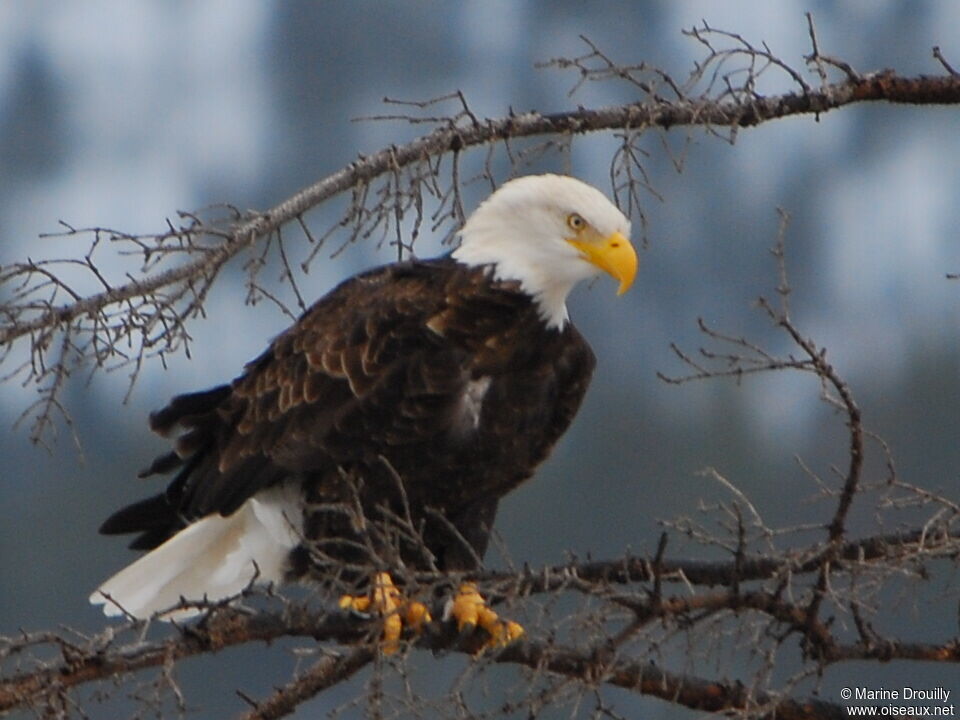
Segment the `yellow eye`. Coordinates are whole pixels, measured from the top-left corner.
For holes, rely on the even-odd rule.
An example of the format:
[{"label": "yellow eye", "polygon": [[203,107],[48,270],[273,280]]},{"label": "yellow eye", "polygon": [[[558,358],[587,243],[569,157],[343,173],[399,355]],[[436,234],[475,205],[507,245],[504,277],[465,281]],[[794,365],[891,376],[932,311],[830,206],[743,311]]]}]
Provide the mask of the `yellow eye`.
[{"label": "yellow eye", "polygon": [[567,221],[568,227],[576,232],[580,231],[586,227],[586,222],[578,213],[573,213],[568,216]]}]

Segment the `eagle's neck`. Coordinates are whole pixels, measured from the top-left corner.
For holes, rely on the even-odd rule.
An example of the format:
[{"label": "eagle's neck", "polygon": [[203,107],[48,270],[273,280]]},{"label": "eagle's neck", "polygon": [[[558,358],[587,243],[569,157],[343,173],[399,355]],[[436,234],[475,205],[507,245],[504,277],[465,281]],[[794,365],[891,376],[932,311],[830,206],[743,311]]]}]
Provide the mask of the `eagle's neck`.
[{"label": "eagle's neck", "polygon": [[[464,242],[452,254],[453,258],[463,264],[473,267],[484,266],[489,267],[493,280],[518,282],[522,291],[532,297],[541,318],[548,328],[563,329],[569,319],[566,303],[567,296],[576,283],[594,274],[592,266],[582,262],[557,263],[556,258],[544,253],[538,253],[528,245],[524,251],[517,252],[518,244],[488,239],[484,243]],[[571,255],[576,255],[571,248]]]}]

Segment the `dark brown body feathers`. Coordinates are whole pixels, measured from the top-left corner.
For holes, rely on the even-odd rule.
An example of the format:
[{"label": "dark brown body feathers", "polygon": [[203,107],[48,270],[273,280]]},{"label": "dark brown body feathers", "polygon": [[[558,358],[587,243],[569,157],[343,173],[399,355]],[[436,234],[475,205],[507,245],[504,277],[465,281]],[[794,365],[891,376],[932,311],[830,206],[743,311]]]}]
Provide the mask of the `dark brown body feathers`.
[{"label": "dark brown body feathers", "polygon": [[533,301],[515,283],[492,281],[486,269],[463,266],[450,259],[401,263],[375,269],[344,282],[310,308],[231,384],[179,397],[151,417],[151,428],[164,435],[179,431],[172,453],[159,457],[144,474],[176,473],[166,492],[118,511],[102,525],[102,533],[139,533],[131,546],[140,550],[155,547],[194,520],[212,513],[231,514],[261,489],[290,480],[301,484],[305,507],[304,533],[309,549],[296,553],[295,574],[318,564],[370,564],[371,559],[370,523],[407,521],[424,542],[402,541],[405,561],[447,570],[472,567],[484,553],[499,498],[530,476],[568,426],[580,404],[594,367],[594,354],[569,322],[562,330],[546,328]]}]

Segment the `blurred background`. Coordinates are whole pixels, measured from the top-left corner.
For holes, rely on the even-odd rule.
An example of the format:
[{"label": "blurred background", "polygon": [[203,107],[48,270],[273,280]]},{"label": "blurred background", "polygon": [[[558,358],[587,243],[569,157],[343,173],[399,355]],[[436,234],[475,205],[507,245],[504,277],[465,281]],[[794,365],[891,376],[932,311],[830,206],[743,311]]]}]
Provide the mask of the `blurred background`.
[{"label": "blurred background", "polygon": [[[505,550],[490,552],[490,565],[562,563],[571,552],[600,558],[655,550],[663,519],[696,512],[697,503],[731,499],[728,492],[698,471],[713,467],[748,494],[771,526],[826,519],[831,511],[795,458],[824,476],[846,463],[844,421],[822,402],[816,378],[783,373],[736,383],[718,381],[668,386],[655,373],[685,374],[669,343],[694,351],[703,344],[697,317],[732,335],[747,335],[776,353],[792,348],[755,307],[757,296],[775,297],[776,266],[769,252],[779,233],[778,207],[792,216],[786,235],[793,318],[804,333],[823,345],[862,406],[865,425],[888,441],[902,479],[958,497],[960,460],[960,284],[945,277],[960,270],[960,135],[956,108],[874,105],[774,122],[740,132],[735,145],[683,128],[645,139],[646,169],[658,194],[644,197],[645,245],[637,285],[621,299],[605,281],[575,292],[570,311],[600,358],[595,381],[576,423],[538,477],[502,502],[498,526]],[[0,264],[84,252],[87,239],[43,240],[39,234],[58,230],[58,222],[157,233],[176,212],[221,203],[262,210],[356,158],[425,131],[399,123],[352,120],[397,111],[382,99],[426,100],[460,89],[477,117],[631,102],[629,84],[589,83],[569,97],[578,76],[535,64],[588,53],[582,34],[620,64],[647,62],[684,79],[704,49],[680,32],[704,21],[761,44],[798,69],[810,47],[804,11],[813,11],[822,50],[865,72],[890,67],[905,75],[941,73],[932,45],[960,67],[960,5],[952,2],[600,2],[487,0],[483,3],[167,1],[67,3],[39,0],[0,4]],[[63,626],[94,632],[106,623],[85,598],[98,582],[134,558],[121,540],[97,536],[98,523],[119,505],[158,489],[134,476],[165,444],[147,431],[146,415],[174,395],[228,380],[290,321],[268,303],[244,309],[243,271],[237,262],[208,305],[208,320],[193,324],[192,358],[148,366],[125,403],[129,371],[74,377],[65,396],[74,421],[49,451],[30,444],[27,428],[13,424],[35,394],[15,381],[0,388],[0,635]],[[267,670],[256,647],[217,659],[217,676],[181,677],[196,718],[239,712],[235,687],[260,697],[288,676],[294,661],[281,653]],[[568,158],[546,156],[534,169],[568,171],[608,191],[611,137],[576,138]],[[391,260],[394,250],[368,245],[316,264],[300,286],[313,299],[361,268]],[[914,610],[909,597],[896,607],[916,622],[916,637],[944,635],[942,622],[956,622],[956,587],[943,616]],[[904,673],[960,690],[941,667],[866,667],[856,672],[879,683]],[[300,710],[304,718],[348,697],[349,686]],[[858,531],[877,532],[871,506],[855,507]],[[652,717],[676,715],[676,709],[651,701],[641,707]],[[426,237],[416,249],[425,257],[439,249],[438,238]],[[475,185],[467,194],[468,211],[487,191]],[[697,547],[677,545],[667,555],[697,556]],[[617,697],[621,711],[643,702],[632,697]],[[770,93],[793,88],[771,75]],[[871,472],[882,470],[874,447]]]}]

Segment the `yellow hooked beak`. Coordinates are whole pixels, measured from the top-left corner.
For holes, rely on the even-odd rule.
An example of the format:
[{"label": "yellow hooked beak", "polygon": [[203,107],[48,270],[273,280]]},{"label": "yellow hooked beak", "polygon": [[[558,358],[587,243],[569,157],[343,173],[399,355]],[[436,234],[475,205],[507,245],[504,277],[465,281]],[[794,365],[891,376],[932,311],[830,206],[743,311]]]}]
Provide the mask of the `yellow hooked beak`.
[{"label": "yellow hooked beak", "polygon": [[608,273],[620,282],[617,295],[625,293],[633,283],[638,268],[638,259],[635,249],[627,238],[621,232],[615,232],[605,238],[587,239],[568,239],[567,241],[581,252],[586,260]]}]

